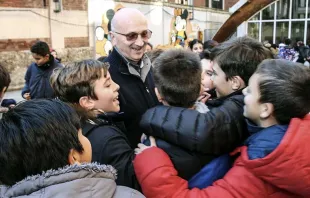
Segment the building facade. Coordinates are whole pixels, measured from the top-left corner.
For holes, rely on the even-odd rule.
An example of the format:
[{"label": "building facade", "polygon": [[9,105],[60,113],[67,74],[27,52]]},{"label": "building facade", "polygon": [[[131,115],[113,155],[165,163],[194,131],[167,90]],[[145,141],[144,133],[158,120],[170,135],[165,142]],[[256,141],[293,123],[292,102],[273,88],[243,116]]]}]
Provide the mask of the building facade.
[{"label": "building facade", "polygon": [[291,39],[293,43],[300,41],[309,44],[310,36],[310,0],[278,0],[268,6],[257,13],[249,20],[244,23],[238,27],[237,36],[248,35],[260,41],[268,41],[272,43],[278,44],[282,42],[287,38]]}]

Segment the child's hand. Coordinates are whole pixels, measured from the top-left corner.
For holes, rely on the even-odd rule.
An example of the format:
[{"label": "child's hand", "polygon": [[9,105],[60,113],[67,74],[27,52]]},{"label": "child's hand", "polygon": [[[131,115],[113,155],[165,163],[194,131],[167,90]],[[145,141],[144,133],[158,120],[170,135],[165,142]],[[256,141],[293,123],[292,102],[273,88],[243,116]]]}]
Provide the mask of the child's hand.
[{"label": "child's hand", "polygon": [[206,87],[201,93],[197,100],[200,102],[204,103],[208,102],[206,101],[212,96],[206,91],[209,91],[208,87],[207,89]]},{"label": "child's hand", "polygon": [[149,137],[150,139],[150,146],[147,146],[141,143],[138,144],[138,148],[135,149],[135,153],[136,155],[141,153],[145,150],[152,147],[157,147],[155,138],[151,136]]},{"label": "child's hand", "polygon": [[27,100],[30,100],[31,98],[30,93],[26,93],[22,96]]}]

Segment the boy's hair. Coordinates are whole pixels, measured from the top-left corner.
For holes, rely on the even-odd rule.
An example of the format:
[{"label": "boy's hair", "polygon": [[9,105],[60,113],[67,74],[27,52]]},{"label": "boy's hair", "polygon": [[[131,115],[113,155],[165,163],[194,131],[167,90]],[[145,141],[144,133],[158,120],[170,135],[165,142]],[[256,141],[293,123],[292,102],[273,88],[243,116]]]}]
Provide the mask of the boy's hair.
[{"label": "boy's hair", "polygon": [[83,147],[78,138],[78,132],[81,128],[78,117],[74,110],[64,103],[56,100],[31,100],[20,104],[6,113],[0,121],[0,181],[6,185],[12,185],[28,176],[40,174],[44,171],[51,169],[57,169],[69,164],[68,157],[71,149],[75,149],[79,152],[83,153]]},{"label": "boy's hair", "polygon": [[90,60],[85,60],[77,62],[69,63],[65,67],[57,68],[52,75],[50,79],[51,86],[54,90],[56,96],[63,101],[71,103],[79,103],[80,97],[87,96],[91,98],[96,100],[98,99],[94,91],[94,85],[95,81],[100,79],[102,76],[106,77],[108,71],[109,65],[108,63],[104,63],[97,60],[88,59]]},{"label": "boy's hair", "polygon": [[287,38],[286,38],[284,42],[286,45],[290,45],[291,43],[291,39]]},{"label": "boy's hair", "polygon": [[31,48],[30,51],[33,53],[37,54],[41,56],[47,56],[45,55],[50,54],[50,50],[48,44],[45,42],[41,41],[37,41]]},{"label": "boy's hair", "polygon": [[172,49],[164,52],[157,58],[155,59],[154,66],[154,81],[157,88],[159,92],[164,99],[169,105],[173,106],[189,108],[193,106],[199,95],[201,86],[201,74],[202,70],[200,60],[198,55],[192,52],[179,49]]},{"label": "boy's hair", "polygon": [[198,43],[202,44],[203,46],[203,43],[199,40],[197,39],[193,39],[193,40],[189,42],[189,46],[191,50],[193,50],[193,46]]},{"label": "boy's hair", "polygon": [[203,43],[203,48],[204,50],[208,49],[209,50],[213,48],[218,45],[220,44],[216,41],[212,40],[208,40]]},{"label": "boy's hair", "polygon": [[264,60],[259,66],[255,73],[260,75],[259,81],[260,99],[260,103],[272,103],[274,107],[273,115],[274,115],[279,124],[288,124],[293,117],[301,118],[310,112],[310,71],[308,68],[301,64],[285,60]]},{"label": "boy's hair", "polygon": [[211,50],[211,60],[215,61],[223,71],[226,76],[226,80],[228,80],[235,76],[239,76],[247,86],[249,79],[255,71],[257,67],[263,60],[268,59],[272,59],[273,55],[270,50],[266,49],[263,44],[259,42],[254,39],[244,36],[246,37],[241,37],[230,40],[220,44]]},{"label": "boy's hair", "polygon": [[0,66],[0,91],[2,91],[5,87],[9,88],[8,87],[11,82],[11,79],[9,73],[6,68],[1,65]]},{"label": "boy's hair", "polygon": [[90,99],[99,100],[94,91],[95,85],[95,81],[99,80],[103,76],[106,78],[109,66],[109,63],[104,63],[97,60],[85,60],[68,64],[64,67],[56,69],[50,78],[50,82],[56,96],[62,101],[70,103],[72,107],[76,110],[82,120],[90,119],[96,116],[93,112],[84,109],[79,105],[79,101],[81,97],[86,96],[92,98]]},{"label": "boy's hair", "polygon": [[211,51],[210,53],[210,51],[206,49],[207,50],[205,50],[199,54],[201,60],[206,59],[210,60]]}]

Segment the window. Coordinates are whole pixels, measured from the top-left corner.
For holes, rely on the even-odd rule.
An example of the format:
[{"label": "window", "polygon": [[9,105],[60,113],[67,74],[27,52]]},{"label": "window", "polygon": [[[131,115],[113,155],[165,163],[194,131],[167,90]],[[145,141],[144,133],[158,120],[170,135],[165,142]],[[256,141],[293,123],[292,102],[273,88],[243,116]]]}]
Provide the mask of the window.
[{"label": "window", "polygon": [[275,43],[278,44],[284,42],[285,39],[288,38],[289,28],[289,22],[277,22],[276,25],[276,36]]},{"label": "window", "polygon": [[306,0],[295,0],[293,1],[292,2],[292,18],[295,19],[304,19],[306,14]]},{"label": "window", "polygon": [[212,0],[212,8],[221,9],[223,9],[223,0]]},{"label": "window", "polygon": [[259,38],[259,23],[248,23],[248,36],[252,37],[253,38],[258,40]]}]

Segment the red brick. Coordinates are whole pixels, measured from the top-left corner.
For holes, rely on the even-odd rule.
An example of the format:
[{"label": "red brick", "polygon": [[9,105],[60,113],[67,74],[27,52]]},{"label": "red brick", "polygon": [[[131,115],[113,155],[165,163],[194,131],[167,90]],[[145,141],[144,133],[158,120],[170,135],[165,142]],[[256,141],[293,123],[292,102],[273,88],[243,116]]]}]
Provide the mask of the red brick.
[{"label": "red brick", "polygon": [[89,38],[87,37],[67,37],[64,39],[65,47],[66,48],[71,48],[84,47],[88,47],[89,45]]},{"label": "red brick", "polygon": [[35,38],[31,39],[0,39],[0,52],[3,51],[14,51],[29,50],[32,45],[39,40],[46,42],[50,45],[50,39],[48,38]]},{"label": "red brick", "polygon": [[62,8],[65,10],[79,10],[86,11],[88,7],[87,8],[88,4],[88,1],[86,0],[62,0]]},{"label": "red brick", "polygon": [[227,10],[239,1],[240,0],[225,0],[225,10]]},{"label": "red brick", "polygon": [[[11,7],[28,8],[44,8],[43,0],[0,0],[0,7]],[[48,5],[49,1],[50,0],[46,0],[46,4]]]}]

